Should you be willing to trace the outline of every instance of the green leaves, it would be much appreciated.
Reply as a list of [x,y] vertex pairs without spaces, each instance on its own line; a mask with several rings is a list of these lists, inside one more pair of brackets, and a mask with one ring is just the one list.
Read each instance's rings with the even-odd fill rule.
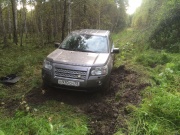
[[139,9],[133,17],[132,22],[132,26],[139,29],[146,29],[146,31],[150,34],[146,34],[147,40],[150,44],[150,46],[156,49],[164,49],[168,51],[169,52],[173,52],[177,53],[180,52],[180,37],[177,35],[180,35],[180,25],[179,21],[180,17],[180,2],[177,0],[163,0],[165,1],[159,0],[160,1],[152,0],[144,0],[141,7]]

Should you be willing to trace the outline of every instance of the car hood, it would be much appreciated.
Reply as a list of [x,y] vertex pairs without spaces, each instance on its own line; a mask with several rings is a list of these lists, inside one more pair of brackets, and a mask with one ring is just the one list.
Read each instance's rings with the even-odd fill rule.
[[107,62],[107,61],[109,57],[109,53],[92,53],[86,52],[70,51],[61,49],[57,49],[51,53],[46,57],[54,62],[73,65],[90,66],[103,65]]

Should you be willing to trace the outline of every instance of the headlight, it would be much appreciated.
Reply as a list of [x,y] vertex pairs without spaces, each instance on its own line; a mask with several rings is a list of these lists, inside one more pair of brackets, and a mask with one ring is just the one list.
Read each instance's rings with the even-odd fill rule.
[[50,61],[44,60],[44,62],[43,67],[50,70],[52,69],[52,65],[51,65]]
[[96,67],[91,70],[91,75],[107,75],[108,73],[108,67],[106,66],[102,67]]

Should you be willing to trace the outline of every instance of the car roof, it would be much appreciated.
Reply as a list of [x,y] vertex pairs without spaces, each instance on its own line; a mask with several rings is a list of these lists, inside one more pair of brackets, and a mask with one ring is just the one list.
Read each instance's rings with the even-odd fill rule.
[[111,33],[110,32],[109,30],[105,30],[91,29],[83,29],[79,30],[76,30],[71,32],[71,33],[76,34],[82,34],[95,35],[103,36],[107,36]]

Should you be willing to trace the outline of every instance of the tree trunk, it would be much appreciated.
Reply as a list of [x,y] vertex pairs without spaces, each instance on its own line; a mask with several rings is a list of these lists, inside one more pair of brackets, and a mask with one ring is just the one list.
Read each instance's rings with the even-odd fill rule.
[[4,36],[3,37],[3,41],[4,45],[3,48],[6,47],[7,47],[7,40],[6,31],[3,18],[2,13],[2,7],[0,3],[0,22],[2,31]]
[[36,5],[35,20],[34,18],[35,22],[35,26],[37,35],[35,38],[36,38],[38,43],[40,46],[44,46],[45,42],[45,38],[44,35],[45,35],[44,31],[45,33],[44,29],[44,25],[45,17],[42,15],[44,15],[43,12],[44,8],[43,3],[44,0],[37,0],[39,1],[35,1],[37,2]]
[[41,36],[40,34],[42,45],[44,46],[45,43],[44,38],[44,28],[42,16],[40,16],[40,20],[41,30]]
[[68,0],[68,33],[70,33],[72,29],[72,25],[71,14],[71,0]]
[[25,14],[25,18],[24,22],[25,24],[24,25],[24,29],[26,37],[27,39],[28,37],[28,33],[27,35],[28,31],[27,26],[27,22],[26,11]]
[[8,36],[9,34],[8,38],[11,39],[11,33],[12,35],[11,30],[11,17],[10,13],[11,15],[10,10],[10,3],[8,3],[8,8],[7,6],[8,10]]
[[58,28],[57,30],[58,25],[58,21],[57,8],[57,1],[54,1],[53,6],[53,11],[55,16],[54,18],[54,22],[53,26],[54,25],[53,31],[53,35],[54,41],[58,32]]
[[25,2],[27,1],[23,0],[22,1],[23,9],[21,11],[21,36],[20,40],[21,38],[20,46],[24,45],[23,44],[22,39],[23,41],[23,36],[25,28],[26,16],[25,4],[27,4]]
[[101,27],[101,2],[99,0],[99,6],[98,19],[98,29],[102,28]]
[[13,21],[13,41],[17,46],[18,41],[17,32],[17,20],[16,7],[16,1],[15,0],[11,0],[12,7]]
[[[25,7],[24,9],[24,30],[26,37],[27,38],[28,38],[27,33],[28,32],[27,27],[27,15]],[[25,4],[24,7],[26,4],[25,2]]]
[[66,0],[64,0],[64,5],[63,9],[64,7],[63,15],[62,28],[62,36],[61,40],[63,41],[65,37],[65,28],[66,24],[65,26],[66,22],[66,18],[67,10],[66,4]]

